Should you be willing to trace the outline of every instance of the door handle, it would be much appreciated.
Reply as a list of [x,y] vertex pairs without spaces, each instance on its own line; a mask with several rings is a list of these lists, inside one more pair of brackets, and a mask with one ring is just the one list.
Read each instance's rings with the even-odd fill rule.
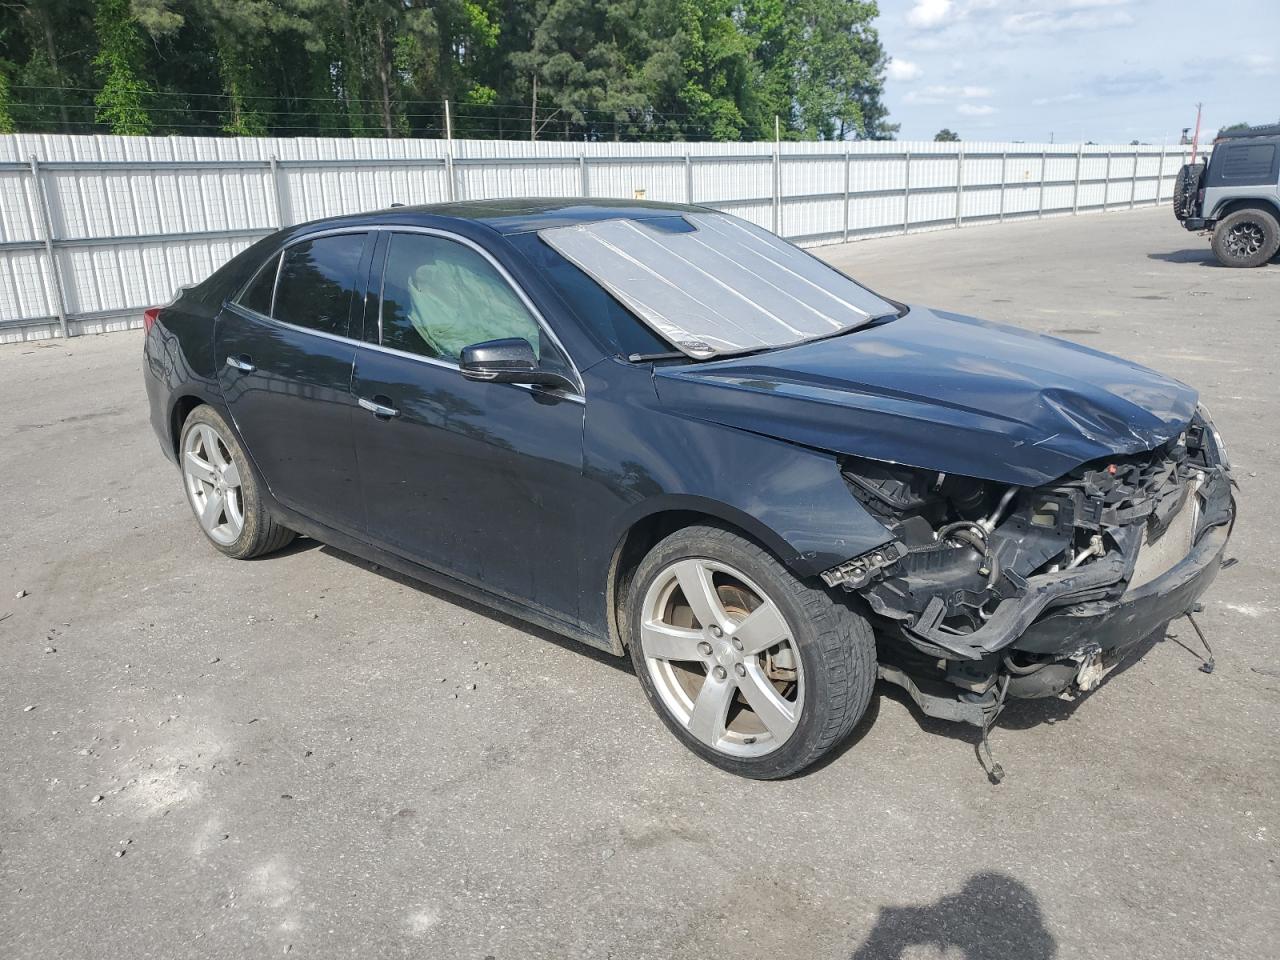
[[247,356],[242,355],[238,357],[234,356],[227,356],[225,362],[226,366],[247,373],[256,371],[256,367]]
[[357,401],[360,407],[371,412],[376,416],[382,418],[391,418],[399,415],[399,410],[394,407],[376,401],[380,400],[386,400],[389,398],[383,397],[377,397],[373,399],[368,399],[358,396]]

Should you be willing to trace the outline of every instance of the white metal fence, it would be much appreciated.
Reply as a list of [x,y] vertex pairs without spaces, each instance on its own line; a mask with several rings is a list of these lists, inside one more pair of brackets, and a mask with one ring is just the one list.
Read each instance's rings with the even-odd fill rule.
[[326,216],[407,204],[517,196],[632,197],[704,204],[751,220],[799,243],[817,244],[920,230],[1149,205],[1169,198],[1177,169],[1187,160],[1185,147],[990,143],[571,143],[565,142],[224,138],[0,135],[0,342],[119,329],[139,324],[144,307],[167,301],[179,286],[200,280],[253,240],[279,227]]

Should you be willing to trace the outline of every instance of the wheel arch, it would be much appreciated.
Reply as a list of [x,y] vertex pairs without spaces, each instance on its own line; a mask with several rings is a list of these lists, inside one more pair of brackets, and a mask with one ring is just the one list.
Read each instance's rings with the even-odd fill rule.
[[190,414],[199,406],[207,404],[208,400],[195,394],[188,393],[177,397],[172,406],[169,418],[169,442],[175,458],[180,457],[180,445],[182,428]]
[[1262,196],[1255,197],[1239,197],[1227,199],[1221,202],[1215,210],[1211,218],[1216,221],[1220,221],[1231,214],[1244,209],[1260,209],[1270,214],[1280,221],[1280,204],[1273,198]]
[[606,587],[606,610],[611,645],[614,653],[622,656],[627,646],[623,624],[625,603],[632,579],[641,561],[658,542],[678,530],[692,526],[705,525],[727,529],[757,544],[798,576],[808,576],[808,571],[795,570],[800,558],[781,536],[754,517],[728,504],[702,497],[670,497],[649,505],[646,511],[630,519],[617,539],[610,562]]

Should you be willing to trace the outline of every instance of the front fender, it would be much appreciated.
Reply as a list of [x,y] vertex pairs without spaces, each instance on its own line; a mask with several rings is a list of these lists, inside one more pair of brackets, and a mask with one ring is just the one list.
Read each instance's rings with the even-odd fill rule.
[[[619,543],[638,522],[656,513],[675,510],[693,511],[715,517],[740,528],[769,548],[798,576],[809,577],[887,542],[891,537],[846,488],[835,454],[667,409],[658,398],[650,372],[624,367],[613,369],[607,381],[588,370],[588,399],[584,430],[584,474],[592,503],[583,503],[583,542]],[[607,565],[592,556],[584,573],[588,581]]]
[[618,542],[638,523],[654,514],[673,511],[691,511],[715,517],[746,532],[776,554],[798,577],[807,578],[890,541],[891,535],[850,493],[833,455],[737,431],[732,438],[717,435],[729,429],[701,423],[687,423],[688,430],[697,436],[699,449],[715,452],[685,462],[686,470],[665,478],[662,491],[634,503],[618,516],[611,541]]

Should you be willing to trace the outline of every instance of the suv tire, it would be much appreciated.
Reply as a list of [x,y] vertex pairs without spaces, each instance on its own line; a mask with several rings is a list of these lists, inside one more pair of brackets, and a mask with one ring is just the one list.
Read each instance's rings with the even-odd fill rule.
[[1228,267],[1256,267],[1267,263],[1280,248],[1280,224],[1274,214],[1259,208],[1247,208],[1235,211],[1216,223],[1213,233],[1212,245],[1215,256],[1221,264]]
[[[847,737],[868,706],[877,674],[875,641],[869,622],[826,590],[797,580],[771,553],[734,532],[714,526],[693,526],[677,531],[658,543],[642,561],[629,587],[622,619],[635,670],[649,701],[672,732],[696,755],[736,775],[758,780],[788,777],[814,764]],[[700,592],[700,599],[688,600],[685,588]]]
[[1195,207],[1198,201],[1198,192],[1206,165],[1196,163],[1183,165],[1176,176],[1173,192],[1173,206],[1176,218],[1181,221],[1196,214]]

